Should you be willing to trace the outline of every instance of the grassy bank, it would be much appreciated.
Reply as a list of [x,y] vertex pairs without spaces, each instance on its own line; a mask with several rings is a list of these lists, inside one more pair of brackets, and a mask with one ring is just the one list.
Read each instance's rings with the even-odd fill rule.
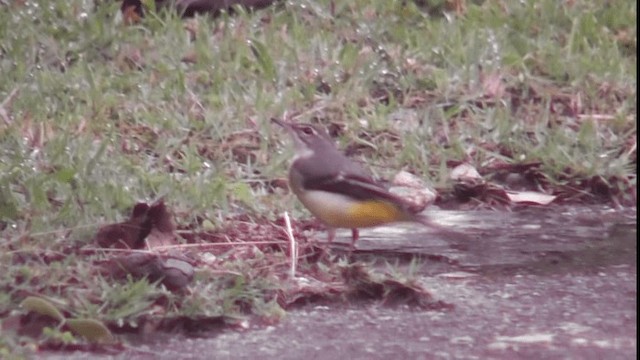
[[[46,5],[26,1],[0,5],[0,102],[0,270],[0,314],[8,317],[27,294],[59,299],[69,314],[114,322],[134,323],[145,316],[239,316],[246,313],[277,314],[280,308],[272,294],[282,284],[275,271],[260,272],[260,254],[228,260],[229,253],[218,254],[224,277],[214,270],[198,273],[188,294],[177,294],[143,280],[116,281],[96,275],[95,262],[105,258],[103,253],[82,254],[102,225],[126,219],[134,203],[165,198],[180,229],[224,229],[227,216],[246,216],[245,222],[269,222],[288,209],[296,218],[307,216],[297,201],[273,180],[284,179],[289,152],[287,138],[268,123],[271,116],[323,123],[355,159],[365,159],[377,176],[390,179],[400,168],[409,170],[445,192],[454,192],[449,176],[452,163],[469,162],[485,176],[500,167],[535,163],[537,184],[570,200],[635,206],[637,113],[637,4],[630,1],[474,1],[456,9],[430,2],[382,1],[325,1],[285,3],[259,11],[183,20],[171,12],[151,13],[135,25],[123,25],[116,2],[51,1]],[[284,253],[265,249],[272,264],[287,261]],[[7,352],[26,343],[20,337],[0,345]]]

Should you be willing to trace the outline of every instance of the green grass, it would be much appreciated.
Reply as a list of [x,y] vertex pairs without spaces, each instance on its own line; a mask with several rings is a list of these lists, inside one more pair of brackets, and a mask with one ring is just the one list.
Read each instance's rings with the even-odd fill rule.
[[[436,12],[407,1],[336,1],[333,14],[327,1],[289,3],[260,11],[183,20],[168,11],[149,15],[138,25],[124,26],[117,18],[119,3],[70,1],[11,3],[0,10],[0,100],[6,117],[0,119],[0,224],[2,228],[0,289],[9,296],[0,296],[0,315],[10,313],[28,292],[74,301],[73,311],[101,319],[134,319],[151,308],[139,306],[150,298],[167,297],[165,304],[184,303],[184,307],[173,307],[171,314],[234,314],[238,310],[225,305],[225,295],[259,299],[261,293],[276,286],[278,280],[259,278],[239,284],[237,294],[218,293],[229,284],[197,277],[192,296],[186,300],[148,283],[111,284],[107,278],[92,283],[88,260],[64,249],[89,242],[101,224],[123,220],[134,203],[164,197],[180,226],[197,226],[203,218],[220,225],[225,215],[243,213],[271,218],[295,207],[295,215],[305,216],[292,195],[271,194],[268,181],[285,175],[289,152],[286,136],[269,124],[270,117],[298,116],[297,120],[341,125],[340,146],[359,144],[354,157],[366,157],[375,174],[388,178],[404,167],[442,188],[451,188],[446,162],[467,160],[480,169],[496,160],[514,164],[539,161],[552,184],[559,185],[599,176],[608,181],[620,180],[621,202],[635,206],[637,99],[637,3],[620,0],[603,2],[511,1],[468,2],[462,14]],[[64,253],[67,257],[50,262],[41,259],[47,253]],[[487,88],[491,78],[500,80],[496,91]],[[55,287],[69,282],[73,273],[78,285]],[[207,302],[209,293],[220,301]],[[251,268],[245,264],[238,269],[241,273]],[[251,135],[237,135],[247,129]]]

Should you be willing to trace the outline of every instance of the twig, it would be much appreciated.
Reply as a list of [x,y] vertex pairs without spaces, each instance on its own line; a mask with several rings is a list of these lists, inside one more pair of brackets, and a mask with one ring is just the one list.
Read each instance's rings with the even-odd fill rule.
[[[323,105],[315,106],[300,113],[291,116],[289,120],[291,120],[295,121],[300,118],[314,113],[323,110],[329,106],[329,105],[325,104],[321,104]],[[287,114],[286,114],[282,117],[287,120]]]
[[236,242],[211,243],[201,244],[187,244],[171,245],[167,245],[155,247],[152,249],[157,250],[181,249],[184,248],[196,248],[201,249],[214,248],[224,246],[235,246],[258,245],[266,245],[281,244],[281,241],[240,241]]
[[231,242],[217,243],[195,244],[163,245],[146,250],[142,249],[128,249],[106,248],[84,248],[79,251],[95,251],[118,252],[130,252],[151,253],[155,253],[166,250],[177,249],[196,248],[200,250],[205,250],[210,248],[214,248],[226,246],[236,246],[259,245],[265,245],[282,244],[282,241],[249,241],[245,242]]
[[4,121],[6,125],[10,125],[11,123],[12,122],[7,108],[10,106],[13,99],[18,92],[20,88],[16,87],[17,88],[14,88],[0,104],[0,116]]
[[607,114],[578,114],[577,117],[582,120],[584,119],[601,120],[612,120],[616,119],[617,115]]
[[297,263],[298,257],[298,249],[297,244],[294,237],[289,216],[288,217],[288,212],[284,211],[284,216],[286,228],[286,233],[289,239],[290,247],[290,277],[295,280],[296,274]]

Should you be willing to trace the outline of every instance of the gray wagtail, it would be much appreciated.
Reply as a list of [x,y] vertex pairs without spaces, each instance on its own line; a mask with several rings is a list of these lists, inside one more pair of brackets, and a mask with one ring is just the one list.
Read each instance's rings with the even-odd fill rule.
[[410,211],[408,202],[388,191],[374,180],[365,170],[342,154],[335,146],[325,129],[309,124],[289,123],[273,118],[271,120],[287,130],[294,140],[296,153],[289,170],[289,186],[305,207],[328,227],[328,242],[330,243],[335,239],[336,228],[352,228],[351,250],[359,238],[358,228],[371,227],[394,222],[419,222],[426,225],[433,225],[429,220]]

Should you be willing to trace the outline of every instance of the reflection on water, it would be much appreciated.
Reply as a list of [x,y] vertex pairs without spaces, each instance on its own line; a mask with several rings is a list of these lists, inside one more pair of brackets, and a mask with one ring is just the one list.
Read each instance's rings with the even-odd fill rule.
[[[361,230],[361,238],[357,244],[358,256],[372,257],[382,255],[393,257],[412,254],[423,255],[428,259],[447,264],[438,266],[428,272],[452,271],[451,267],[466,271],[485,273],[517,272],[556,273],[596,270],[602,266],[626,264],[635,266],[637,261],[636,222],[637,209],[618,211],[605,207],[533,207],[507,212],[485,211],[432,211],[428,214],[440,224],[459,233],[447,234],[413,224],[405,224]],[[342,246],[348,244],[350,233],[342,231],[336,241]]]

